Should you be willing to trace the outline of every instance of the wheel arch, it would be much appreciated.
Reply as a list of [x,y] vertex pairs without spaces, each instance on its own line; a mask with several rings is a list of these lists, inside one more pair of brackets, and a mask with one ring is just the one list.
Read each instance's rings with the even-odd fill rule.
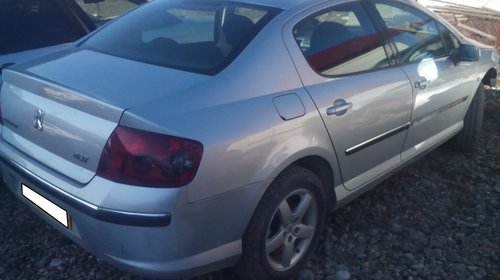
[[[242,238],[242,253],[235,272],[245,279],[288,279],[297,274],[306,264],[307,259],[312,255],[319,241],[327,212],[325,208],[325,202],[320,180],[311,169],[305,168],[295,162],[283,169],[270,185],[260,200],[259,205],[255,210]],[[290,250],[280,249],[282,245],[290,248]],[[288,262],[283,261],[285,254],[288,255]],[[296,243],[297,240],[305,240],[305,244],[301,241]],[[304,163],[312,159],[308,159],[304,161],[298,160]],[[304,230],[304,234],[298,234]],[[278,257],[272,257],[276,253]],[[293,256],[296,252],[298,256]]]
[[323,185],[326,197],[326,201],[328,209],[334,209],[337,201],[336,195],[334,190],[335,180],[334,182],[335,176],[332,167],[327,160],[320,156],[307,156],[296,161],[291,165],[297,165],[304,168],[309,170],[315,174],[319,178]]
[[297,157],[292,157],[274,170],[269,183],[260,193],[258,201],[257,201],[250,217],[253,216],[257,206],[266,192],[267,192],[275,180],[288,169],[293,166],[299,166],[313,172],[319,179],[323,185],[324,190],[326,197],[326,205],[328,210],[333,210],[337,202],[335,190],[336,184],[340,184],[340,172],[333,163],[329,161],[324,157],[319,155],[319,153],[312,153],[305,155],[305,153],[301,153],[294,155]]
[[482,83],[491,87],[494,87],[496,84],[496,80],[498,73],[497,74],[497,69],[493,68],[490,68],[486,73],[482,79]]

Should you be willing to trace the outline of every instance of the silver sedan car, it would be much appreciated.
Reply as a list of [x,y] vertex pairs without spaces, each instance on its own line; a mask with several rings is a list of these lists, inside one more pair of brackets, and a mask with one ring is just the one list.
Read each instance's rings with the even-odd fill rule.
[[484,84],[492,86],[497,75],[498,55],[496,51],[467,39],[448,24],[412,1],[394,0],[255,0],[232,1],[191,0],[155,0],[114,21],[69,48],[4,70],[0,102],[1,114],[0,163],[2,179],[12,192],[60,232],[106,261],[136,274],[154,277],[187,277],[234,265],[243,279],[289,279],[301,269],[316,247],[327,213],[341,206],[435,147],[447,141],[458,150],[471,151],[475,146],[483,116]]

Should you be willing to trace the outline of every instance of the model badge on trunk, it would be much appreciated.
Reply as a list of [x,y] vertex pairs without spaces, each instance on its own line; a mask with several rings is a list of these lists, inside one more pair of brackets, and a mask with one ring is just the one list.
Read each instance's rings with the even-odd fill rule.
[[39,130],[42,131],[43,131],[43,125],[44,111],[40,109],[38,109],[34,114],[35,122],[34,127]]
[[86,164],[88,162],[89,158],[89,157],[78,152],[74,154],[73,157],[78,160]]

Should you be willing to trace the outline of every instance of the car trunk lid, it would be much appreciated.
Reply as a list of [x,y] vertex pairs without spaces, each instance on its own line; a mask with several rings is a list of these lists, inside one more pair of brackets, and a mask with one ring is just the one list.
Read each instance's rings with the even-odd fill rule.
[[175,70],[131,61],[90,51],[63,52],[63,53],[16,67],[3,73],[4,83],[2,88],[0,105],[4,124],[2,135],[3,140],[44,165],[82,184],[89,182],[95,174],[103,148],[125,110],[167,95],[174,94],[191,85],[199,83],[205,76]]

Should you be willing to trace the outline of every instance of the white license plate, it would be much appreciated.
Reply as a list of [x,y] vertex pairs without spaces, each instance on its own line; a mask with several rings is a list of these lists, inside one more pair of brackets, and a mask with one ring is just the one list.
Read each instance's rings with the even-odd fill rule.
[[68,212],[62,208],[41,195],[27,186],[23,184],[21,184],[22,191],[22,195],[43,211],[67,228],[70,228],[70,220]]

